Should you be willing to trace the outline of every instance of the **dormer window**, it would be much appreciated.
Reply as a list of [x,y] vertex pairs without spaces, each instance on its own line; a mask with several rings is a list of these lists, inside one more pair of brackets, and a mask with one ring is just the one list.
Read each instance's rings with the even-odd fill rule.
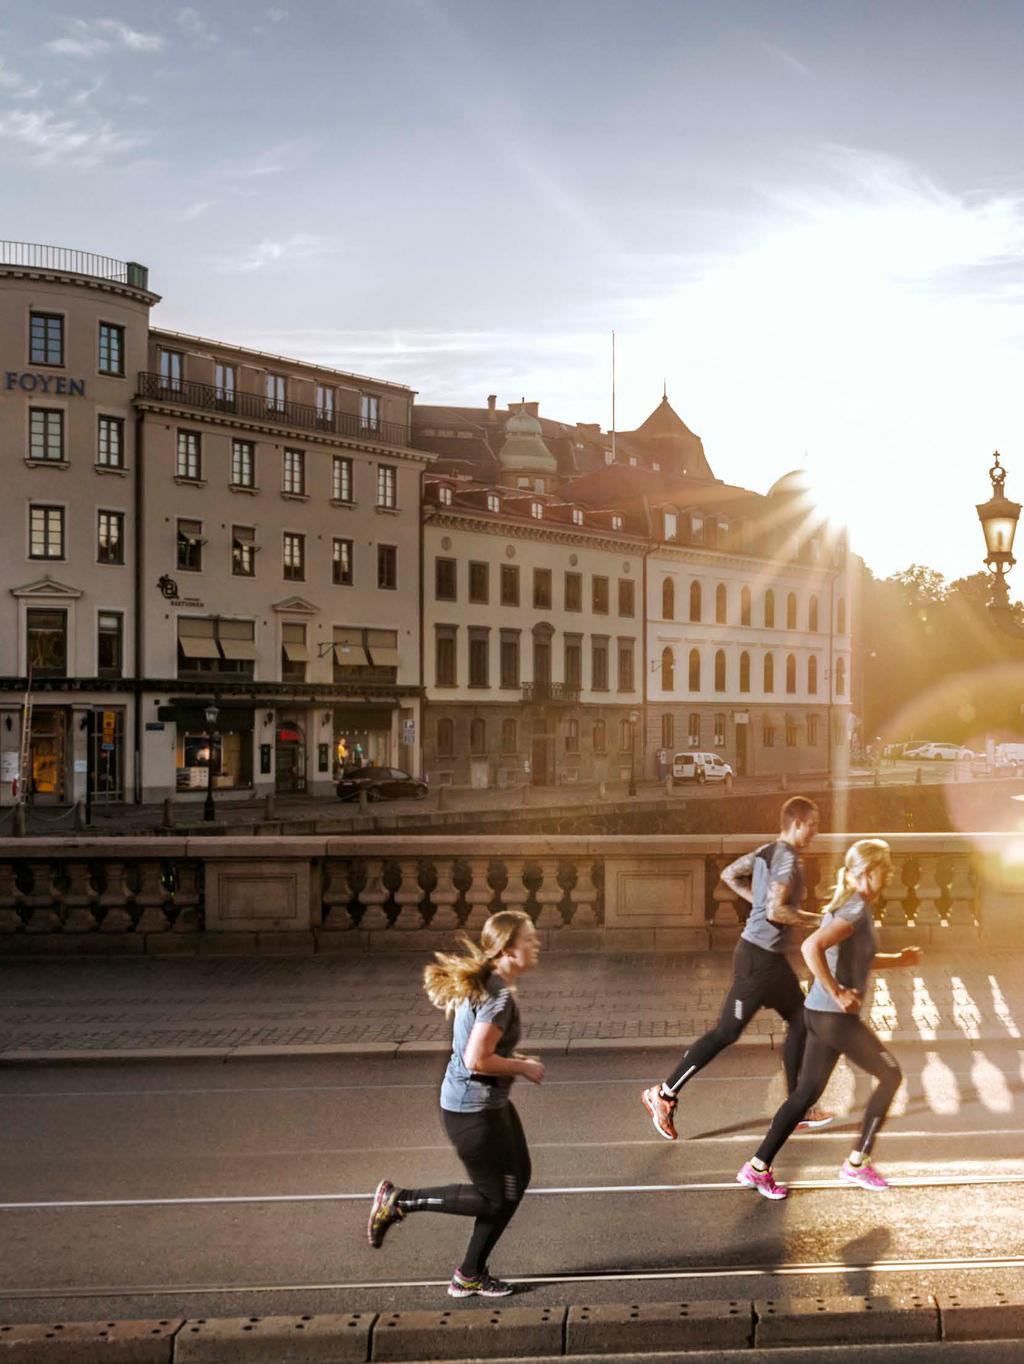
[[581,508],[573,508],[571,514],[572,523],[578,526],[582,526],[584,522],[584,514]]
[[445,484],[438,487],[438,501],[440,505],[447,506],[452,505],[453,496],[451,488]]
[[638,463],[637,457],[631,455],[628,462],[630,467],[637,467]]
[[535,519],[543,519],[543,505],[539,502],[531,502],[531,516]]
[[487,496],[487,511],[496,513],[500,511],[501,505],[499,494],[489,493]]
[[730,523],[728,519],[723,517],[719,517],[717,523],[717,532],[719,537],[724,537],[728,535],[730,530]]
[[530,490],[530,478],[523,476],[517,478],[516,488]]
[[678,534],[678,517],[676,512],[672,511],[667,511],[663,513],[664,527],[664,539],[667,541],[676,539]]
[[692,514],[690,518],[690,532],[691,540],[695,543],[702,543],[704,538],[704,518],[698,514]]
[[623,525],[623,519],[621,515],[613,514],[611,517],[611,528],[617,531],[622,529]]
[[659,462],[652,462],[652,471],[657,472],[661,472],[661,466]]

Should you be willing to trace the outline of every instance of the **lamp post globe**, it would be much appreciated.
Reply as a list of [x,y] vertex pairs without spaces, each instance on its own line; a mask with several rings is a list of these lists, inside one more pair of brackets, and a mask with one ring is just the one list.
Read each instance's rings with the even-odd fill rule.
[[628,717],[631,728],[630,732],[631,736],[630,755],[631,756],[628,795],[633,798],[637,795],[636,772],[636,741],[637,725],[641,716],[637,710],[631,710]]
[[206,750],[207,756],[207,786],[203,809],[203,822],[212,822],[216,820],[216,815],[213,794],[213,740],[219,715],[219,710],[216,704],[212,703],[206,706],[204,713],[207,742]]
[[976,507],[985,539],[986,549],[985,565],[993,577],[993,591],[990,609],[997,625],[1005,632],[1018,635],[1022,632],[1013,620],[1006,581],[1006,575],[1016,562],[1012,550],[1022,505],[1007,499],[1004,490],[1006,471],[1001,467],[999,453],[995,452],[993,465],[989,471],[992,487],[992,497]]

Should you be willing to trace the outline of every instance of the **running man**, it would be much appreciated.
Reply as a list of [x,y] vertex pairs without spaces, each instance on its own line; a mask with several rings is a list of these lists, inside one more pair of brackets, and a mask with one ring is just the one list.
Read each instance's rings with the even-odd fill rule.
[[802,1113],[821,1096],[841,1054],[878,1080],[865,1111],[859,1142],[839,1170],[839,1181],[874,1192],[887,1191],[889,1184],[870,1162],[871,1150],[902,1080],[900,1065],[859,1016],[871,970],[878,965],[904,967],[919,964],[922,953],[916,946],[891,954],[878,953],[873,907],[893,872],[889,846],[880,838],[856,841],[847,852],[821,926],[804,941],[801,952],[815,976],[805,1004],[808,1036],[798,1084],[776,1114],[762,1145],[736,1176],[737,1182],[770,1199],[785,1199],[789,1190],[775,1181],[771,1167],[774,1157],[795,1128]]
[[[798,978],[786,958],[791,925],[802,922],[820,923],[819,915],[802,910],[805,882],[800,855],[810,844],[818,830],[818,809],[813,801],[796,795],[785,802],[780,811],[780,838],[741,857],[724,869],[720,878],[752,907],[734,954],[734,977],[716,1026],[689,1047],[669,1079],[642,1091],[641,1099],[661,1137],[677,1140],[674,1118],[680,1090],[720,1052],[737,1041],[755,1014],[762,1008],[772,1008],[787,1022],[787,1034],[782,1055],[788,1093],[792,1094],[798,1079],[805,1041],[804,996]],[[831,1115],[814,1107],[804,1114],[797,1126],[819,1129],[833,1120]]]

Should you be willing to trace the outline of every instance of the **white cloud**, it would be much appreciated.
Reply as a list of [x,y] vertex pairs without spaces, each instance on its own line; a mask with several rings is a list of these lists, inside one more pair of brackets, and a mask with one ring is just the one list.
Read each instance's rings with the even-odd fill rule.
[[184,7],[178,11],[177,18],[178,25],[185,35],[192,40],[202,45],[211,46],[219,42],[219,36],[196,9],[189,7]]
[[81,169],[88,169],[141,145],[143,139],[118,132],[107,120],[87,124],[58,116],[53,110],[24,111],[10,110],[0,113],[0,139],[27,149],[35,160],[44,164],[63,162]]
[[195,221],[201,217],[213,204],[214,200],[204,200],[195,202],[188,206],[178,214],[178,220],[183,223]]
[[10,98],[21,99],[33,98],[40,90],[42,86],[38,83],[31,83],[19,73],[7,67],[2,58],[0,58],[0,90],[4,91]]
[[321,258],[332,253],[335,248],[327,238],[300,232],[280,241],[268,239],[240,250],[238,254],[230,257],[221,256],[211,262],[215,269],[232,273],[247,273],[262,270],[271,265]]
[[787,50],[769,41],[761,39],[759,44],[769,55],[796,72],[805,77],[810,75],[810,69],[802,62]]
[[90,58],[113,49],[120,49],[134,52],[149,53],[159,51],[165,43],[161,35],[141,32],[118,20],[110,18],[102,18],[89,22],[77,19],[72,21],[69,34],[45,43],[46,50],[66,56]]

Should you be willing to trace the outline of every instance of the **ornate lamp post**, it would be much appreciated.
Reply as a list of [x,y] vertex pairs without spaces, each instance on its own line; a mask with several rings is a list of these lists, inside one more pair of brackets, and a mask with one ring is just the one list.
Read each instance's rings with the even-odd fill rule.
[[216,704],[212,703],[205,708],[204,714],[206,725],[207,749],[207,789],[203,809],[203,821],[208,822],[215,821],[216,817],[213,793],[213,740],[219,715],[219,710]]
[[636,773],[636,741],[637,725],[640,718],[639,712],[631,709],[629,716],[631,739],[631,755],[630,774],[628,788],[628,796],[633,797],[637,796]]
[[985,538],[987,553],[984,563],[993,576],[993,590],[990,611],[997,626],[1006,633],[1024,637],[1024,632],[1014,621],[1010,605],[1005,573],[1016,563],[1012,551],[1014,538],[1022,506],[1007,499],[1004,494],[1005,470],[1001,467],[999,453],[995,452],[993,465],[989,472],[992,485],[992,496],[986,503],[976,505]]

